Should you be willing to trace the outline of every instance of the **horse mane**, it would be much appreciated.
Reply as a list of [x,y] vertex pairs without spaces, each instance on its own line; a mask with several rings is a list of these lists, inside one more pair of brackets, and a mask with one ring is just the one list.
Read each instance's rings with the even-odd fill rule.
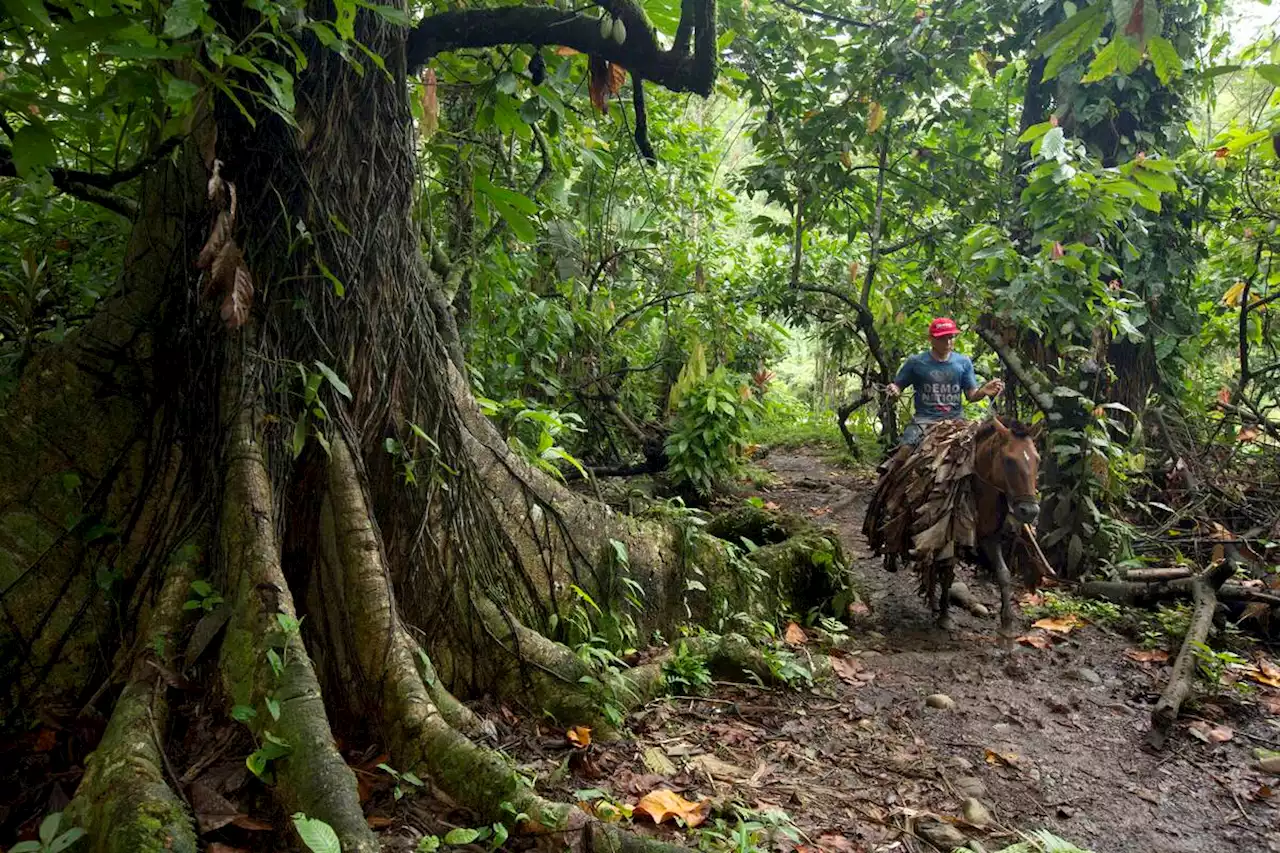
[[[1017,438],[1031,438],[1031,429],[1028,425],[1016,420],[1002,418],[1000,422]],[[975,441],[981,441],[996,432],[996,423],[994,418],[982,422],[975,434]]]

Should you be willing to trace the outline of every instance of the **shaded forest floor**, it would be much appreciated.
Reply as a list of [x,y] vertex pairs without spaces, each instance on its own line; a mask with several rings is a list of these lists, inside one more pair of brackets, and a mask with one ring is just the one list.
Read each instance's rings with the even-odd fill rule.
[[[1018,832],[1045,828],[1097,853],[1280,853],[1280,779],[1255,768],[1255,749],[1280,749],[1280,688],[1262,688],[1247,703],[1224,696],[1202,701],[1187,712],[1163,754],[1143,750],[1152,706],[1165,681],[1167,664],[1135,660],[1136,640],[1095,624],[1080,627],[1041,648],[998,639],[995,615],[982,619],[956,607],[956,631],[939,632],[909,573],[886,574],[859,531],[874,475],[832,464],[812,451],[777,451],[763,462],[775,482],[750,492],[770,505],[812,518],[838,530],[864,599],[834,666],[837,677],[800,690],[718,683],[707,696],[656,700],[629,717],[623,740],[575,748],[560,729],[505,708],[481,707],[498,746],[552,799],[585,801],[602,816],[661,788],[714,804],[709,819],[693,831],[634,819],[637,831],[709,851],[828,853],[924,853],[971,841],[992,852],[1020,839]],[[188,788],[208,852],[286,849],[290,838],[263,791],[251,785],[242,757],[252,748],[241,726],[227,721],[191,727],[198,737],[173,755],[174,771]],[[341,744],[360,781],[362,802],[387,851],[419,851],[423,835],[465,840],[470,820],[441,794],[404,785],[406,796],[396,798],[380,744]],[[0,820],[29,838],[42,814],[63,807],[79,778],[83,755],[48,729],[33,729],[29,737],[0,748]],[[790,626],[791,649],[800,657],[822,654],[815,639]],[[995,612],[995,590],[960,571],[974,595]],[[194,704],[178,715],[193,720],[218,719]],[[494,845],[483,837],[454,848],[484,853]],[[514,837],[507,846],[526,848],[530,841]],[[538,849],[564,849],[554,838]],[[769,827],[784,824],[793,836]]]
[[[1191,712],[1232,733],[1227,743],[1202,742],[1182,727],[1161,755],[1143,751],[1151,707],[1164,683],[1163,666],[1129,659],[1135,641],[1093,626],[1082,627],[1048,650],[1000,641],[996,635],[996,591],[963,570],[961,576],[994,613],[984,620],[957,608],[957,629],[950,635],[937,631],[910,573],[887,574],[869,553],[860,529],[872,475],[842,469],[806,452],[776,452],[763,462],[779,483],[755,493],[766,500],[838,528],[869,607],[851,632],[855,649],[838,667],[839,678],[803,692],[722,685],[708,698],[663,700],[632,716],[633,740],[593,747],[593,756],[555,784],[563,797],[590,788],[626,803],[663,784],[691,799],[707,798],[759,812],[784,811],[803,835],[797,843],[776,835],[766,848],[847,851],[932,850],[925,837],[945,848],[948,826],[994,851],[1019,839],[1015,831],[1045,828],[1097,853],[1206,853],[1210,851],[1280,851],[1280,780],[1253,769],[1254,748],[1280,749],[1280,717],[1267,714],[1268,696],[1255,704],[1205,702]],[[554,777],[565,752],[537,747],[547,741],[526,740],[526,769]],[[981,830],[964,820],[962,802],[971,796],[990,811],[992,824]],[[940,692],[955,701],[950,710],[927,707],[925,698]],[[671,777],[655,773],[655,749],[677,769]]]

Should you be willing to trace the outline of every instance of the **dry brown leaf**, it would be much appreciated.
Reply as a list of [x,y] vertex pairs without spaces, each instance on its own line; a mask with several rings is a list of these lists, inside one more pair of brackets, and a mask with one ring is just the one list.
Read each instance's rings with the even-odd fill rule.
[[196,263],[198,269],[209,269],[213,264],[219,253],[231,239],[232,224],[229,212],[224,210],[220,212],[216,218],[206,242],[199,253]]
[[768,510],[775,511],[780,509],[780,505],[773,501],[768,501],[764,503],[764,508]]
[[275,827],[271,824],[245,815],[240,815],[231,821],[232,825],[244,830],[253,831],[261,831],[265,832],[274,831]]
[[1189,730],[1190,734],[1207,743],[1222,743],[1232,740],[1234,733],[1232,729],[1226,726],[1214,726],[1200,719],[1191,723]]
[[45,727],[41,730],[35,741],[33,748],[34,752],[41,753],[53,750],[57,742],[57,733],[55,729]]
[[1222,386],[1219,390],[1216,396],[1217,402],[1221,405],[1225,406],[1230,403],[1232,395],[1231,389],[1226,386]]
[[847,683],[856,686],[861,683],[859,676],[862,666],[855,658],[830,657],[832,668],[839,678]]
[[1020,757],[1013,753],[1001,753],[986,747],[984,751],[984,756],[987,763],[995,765],[1000,764],[1008,766],[1016,766]]
[[609,63],[609,73],[608,88],[609,94],[614,95],[619,93],[626,79],[627,73],[626,69],[622,66],[615,63]]
[[808,639],[803,629],[796,622],[789,622],[784,633],[784,638],[787,643],[794,646],[803,645],[807,643]]
[[235,270],[231,286],[227,288],[221,310],[221,318],[228,329],[234,329],[240,327],[247,321],[253,298],[254,291],[251,275],[242,260]]
[[660,824],[670,818],[677,818],[690,828],[696,827],[705,821],[710,811],[711,803],[707,800],[692,802],[667,789],[658,789],[645,795],[635,807],[634,812],[647,814],[654,822]]
[[849,839],[841,835],[829,834],[820,836],[817,840],[817,844],[820,849],[826,851],[833,851],[833,853],[858,853],[860,848],[856,847]]
[[1021,595],[1018,599],[1019,605],[1024,608],[1028,607],[1039,606],[1043,604],[1043,596],[1039,593],[1028,592]]
[[1040,619],[1033,623],[1033,627],[1064,634],[1068,633],[1086,624],[1077,614],[1069,614],[1065,616]]
[[556,55],[563,57],[578,55],[580,52],[573,48],[565,46],[557,46],[554,51]]
[[207,834],[232,823],[239,818],[246,817],[238,808],[207,784],[197,781],[191,785],[190,792],[191,804],[196,817],[198,829],[201,834]]
[[1268,695],[1259,696],[1259,704],[1271,715],[1280,716],[1280,696]]
[[1245,670],[1244,673],[1245,677],[1255,682],[1273,687],[1280,687],[1280,667],[1263,656],[1259,655],[1256,659],[1256,665]]
[[422,77],[423,91],[421,102],[423,113],[422,123],[420,129],[423,138],[430,138],[438,128],[439,122],[439,106],[437,90],[437,80],[434,69],[427,68]]
[[1240,430],[1236,437],[1236,442],[1251,442],[1256,440],[1260,434],[1260,429],[1256,426],[1250,425]]
[[687,764],[690,770],[718,781],[742,781],[749,777],[749,772],[741,767],[724,761],[708,753],[694,758]]
[[877,102],[872,102],[868,111],[867,124],[867,133],[875,133],[883,123],[886,115],[884,107]]
[[870,614],[870,609],[863,601],[859,600],[851,603],[847,609],[849,614],[855,616],[865,616]]
[[1139,663],[1162,663],[1167,662],[1169,657],[1168,652],[1160,649],[1152,650],[1147,650],[1129,649],[1124,652],[1125,656]]
[[566,738],[569,743],[576,748],[585,748],[591,745],[591,728],[583,726],[572,726],[566,732]]
[[366,822],[369,828],[376,830],[385,828],[393,825],[395,821],[391,818],[383,816],[370,816],[366,818]]
[[1052,642],[1048,635],[1042,634],[1030,634],[1017,637],[1018,643],[1040,649],[1047,649],[1052,646]]

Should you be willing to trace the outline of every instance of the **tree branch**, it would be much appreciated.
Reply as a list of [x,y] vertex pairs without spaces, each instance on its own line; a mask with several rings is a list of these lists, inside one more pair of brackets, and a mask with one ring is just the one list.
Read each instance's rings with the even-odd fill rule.
[[1055,400],[1047,380],[1042,377],[1037,377],[1034,372],[1025,365],[1020,357],[985,323],[980,323],[976,329],[977,333],[997,354],[1001,360],[1031,394],[1037,405],[1047,417],[1055,409]]
[[576,12],[563,12],[552,6],[519,6],[502,8],[453,10],[425,17],[410,33],[407,45],[407,62],[412,73],[438,54],[460,49],[492,47],[505,44],[560,45],[618,64],[642,78],[676,91],[710,95],[716,78],[715,0],[689,0],[683,5],[679,32],[694,31],[694,51],[692,56],[678,44],[670,50],[661,50],[654,31],[636,4],[604,0],[598,4],[623,21],[629,34],[622,45],[601,36],[598,19]]
[[808,7],[792,0],[775,0],[780,4],[801,14],[856,28],[870,30],[879,29],[878,25],[863,21],[859,21]]
[[633,105],[635,116],[634,138],[637,148],[644,159],[652,165],[657,164],[657,157],[648,139],[647,112],[643,87],[643,79],[638,74],[632,73],[633,99]]
[[[49,170],[51,181],[58,190],[75,198],[98,205],[130,219],[137,215],[137,205],[135,201],[109,192],[110,188],[135,179],[172,152],[182,141],[182,137],[172,137],[160,143],[148,154],[126,168],[104,173],[99,173],[58,167]],[[9,147],[0,145],[0,177],[18,177],[18,171]],[[6,129],[6,133],[12,137],[11,129]]]

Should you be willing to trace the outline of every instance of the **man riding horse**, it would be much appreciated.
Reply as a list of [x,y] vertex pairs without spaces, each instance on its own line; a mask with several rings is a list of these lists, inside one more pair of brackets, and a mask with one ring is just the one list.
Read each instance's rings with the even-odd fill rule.
[[1004,382],[996,378],[978,387],[971,358],[954,350],[954,339],[959,333],[957,325],[951,318],[940,317],[933,320],[929,326],[930,350],[910,356],[902,365],[893,382],[886,386],[886,392],[896,399],[906,387],[914,387],[914,417],[903,433],[901,444],[911,446],[919,445],[927,426],[942,420],[964,418],[961,394],[972,403],[995,396],[1003,392]]
[[993,418],[969,425],[964,419],[963,400],[975,401],[1000,395],[1005,385],[998,378],[979,386],[969,357],[952,351],[958,328],[951,318],[939,317],[930,323],[931,350],[909,357],[885,392],[896,398],[906,386],[915,388],[915,413],[896,452],[881,467],[881,477],[869,503],[863,528],[874,553],[885,555],[885,569],[895,571],[900,558],[908,559],[920,578],[921,591],[932,604],[938,592],[939,624],[949,628],[949,599],[956,561],[977,562],[997,577],[1001,595],[1001,633],[1010,632],[1013,626],[1012,583],[1000,540],[1009,515],[1024,529],[1040,512],[1036,487],[1039,457],[1033,432],[1020,424]]

